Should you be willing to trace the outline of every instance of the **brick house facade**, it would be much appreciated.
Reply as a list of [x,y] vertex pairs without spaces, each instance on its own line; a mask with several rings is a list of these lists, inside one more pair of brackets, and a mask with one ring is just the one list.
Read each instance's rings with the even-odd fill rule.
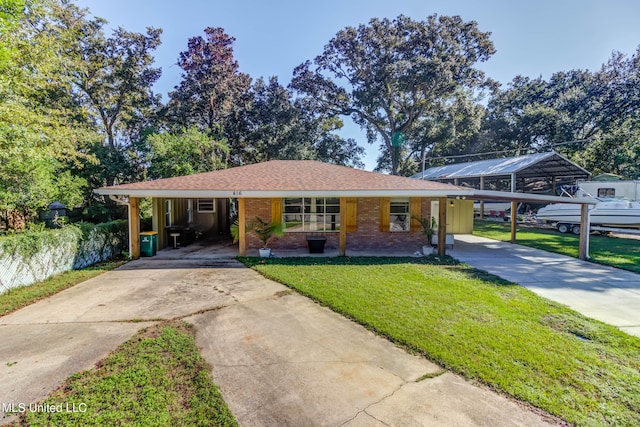
[[[372,197],[357,198],[355,230],[347,232],[347,238],[346,249],[351,250],[386,249],[405,249],[412,246],[417,249],[427,241],[418,224],[412,222],[410,230],[393,232],[387,230],[382,230],[380,225],[381,207],[384,203],[384,198]],[[307,250],[307,235],[322,236],[327,239],[325,247],[329,249],[339,249],[339,231],[287,232],[281,237],[274,237],[269,246],[274,249],[294,249]],[[273,199],[254,198],[245,200],[245,219],[247,223],[257,216],[268,222],[280,222],[283,218],[274,218],[273,211]],[[419,212],[412,212],[416,216],[431,217],[431,198],[418,198]],[[254,234],[248,233],[246,239],[246,249],[253,250],[260,248],[263,244]]]
[[[327,238],[326,248],[338,249],[342,256],[348,250],[418,248],[426,242],[419,223],[411,217],[434,217],[438,219],[440,235],[448,233],[447,212],[448,200],[465,199],[474,191],[453,185],[377,173],[313,161],[278,160],[193,175],[107,187],[96,190],[97,194],[120,197],[130,208],[130,243],[132,256],[136,258],[139,254],[139,197],[153,197],[154,215],[153,227],[160,235],[169,233],[169,227],[163,218],[197,218],[190,214],[194,201],[207,199],[210,206],[217,206],[213,215],[228,214],[224,217],[209,218],[217,230],[222,230],[229,219],[228,200],[235,199],[238,203],[239,239],[238,252],[241,256],[262,246],[260,240],[246,229],[252,218],[259,217],[267,221],[282,222],[286,229],[284,235],[270,242],[269,247],[306,250],[308,235],[321,235]],[[291,207],[292,199],[302,203],[294,215]],[[438,201],[440,207],[437,212],[431,212],[434,201]],[[185,227],[202,225],[185,220]],[[171,214],[167,213],[167,206],[171,206]],[[181,227],[172,221],[171,227]],[[303,206],[308,199],[312,205]],[[291,220],[292,215],[302,219]],[[167,244],[168,238],[159,240]],[[472,216],[472,208],[467,212]]]

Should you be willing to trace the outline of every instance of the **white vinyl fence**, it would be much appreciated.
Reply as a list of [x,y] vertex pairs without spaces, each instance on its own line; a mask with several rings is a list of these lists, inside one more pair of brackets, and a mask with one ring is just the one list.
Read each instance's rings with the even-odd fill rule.
[[120,254],[127,248],[128,240],[126,221],[115,221],[110,223],[91,226],[85,225],[81,227],[67,226],[61,229],[22,233],[0,240],[0,294],[16,287],[28,285],[41,281],[53,275],[72,269],[80,269],[111,258]]

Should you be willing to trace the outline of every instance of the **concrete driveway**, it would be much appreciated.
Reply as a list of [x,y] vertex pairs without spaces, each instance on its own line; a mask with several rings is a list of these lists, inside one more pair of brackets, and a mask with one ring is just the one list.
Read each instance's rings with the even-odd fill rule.
[[[0,403],[31,403],[41,400],[73,372],[89,368],[141,328],[158,320],[181,318],[196,325],[198,346],[212,367],[212,376],[240,424],[245,426],[320,425],[336,426],[429,425],[527,426],[546,425],[551,420],[485,388],[474,385],[426,360],[408,353],[350,321],[231,260],[179,260],[141,259],[76,286],[0,319]],[[434,377],[421,380],[427,373]]]
[[484,270],[525,287],[548,299],[564,304],[587,316],[615,326],[632,335],[640,336],[640,274],[597,264],[562,255],[507,242],[501,242],[473,235],[456,236],[455,248],[449,252],[450,255],[474,267]]

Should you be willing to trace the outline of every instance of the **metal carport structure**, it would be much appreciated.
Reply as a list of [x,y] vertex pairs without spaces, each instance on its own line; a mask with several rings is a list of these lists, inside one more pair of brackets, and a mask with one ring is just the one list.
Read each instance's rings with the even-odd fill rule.
[[[541,182],[548,183],[551,187],[550,195],[555,195],[557,186],[563,184],[574,184],[577,179],[589,179],[591,173],[554,151],[549,152],[505,158],[494,159],[432,167],[412,176],[414,178],[450,183],[482,190],[486,189],[528,193],[527,189]],[[508,182],[508,189],[500,188],[499,181]]]

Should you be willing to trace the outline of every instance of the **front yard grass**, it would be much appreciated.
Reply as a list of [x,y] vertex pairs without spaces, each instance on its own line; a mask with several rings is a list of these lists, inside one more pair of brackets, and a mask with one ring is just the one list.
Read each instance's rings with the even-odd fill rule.
[[208,366],[200,354],[194,340],[192,326],[184,322],[170,322],[144,329],[117,349],[94,369],[78,373],[69,379],[42,404],[46,408],[62,407],[62,412],[25,412],[14,425],[37,426],[236,426],[237,422],[222,399],[221,394],[210,378]]
[[[616,267],[640,273],[640,240],[598,235],[591,235],[589,254],[593,262]],[[516,243],[522,245],[536,248],[577,258],[579,253],[579,236],[571,234],[562,234],[554,230],[518,226],[516,233]],[[511,241],[510,223],[492,221],[474,220],[474,234],[480,236],[502,241]]]
[[478,381],[577,425],[640,425],[640,339],[626,334],[616,328],[588,318],[563,306],[542,298],[526,289],[465,265],[457,265],[450,257],[442,260],[446,265],[431,257],[427,259],[405,258],[307,258],[271,259],[262,264],[256,258],[241,258],[243,262],[270,278],[282,283],[416,352],[469,379]]

